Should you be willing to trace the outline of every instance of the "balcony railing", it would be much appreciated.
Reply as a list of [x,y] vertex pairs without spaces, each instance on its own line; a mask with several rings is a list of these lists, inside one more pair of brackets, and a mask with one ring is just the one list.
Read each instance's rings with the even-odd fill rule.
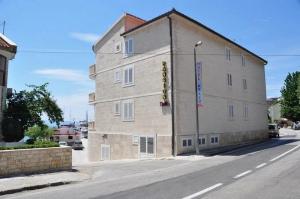
[[93,120],[92,122],[88,122],[88,130],[90,131],[94,131],[95,129],[95,123]]
[[96,65],[94,64],[90,66],[89,67],[89,78],[94,80],[96,75]]
[[95,92],[93,92],[89,94],[89,103],[95,102]]

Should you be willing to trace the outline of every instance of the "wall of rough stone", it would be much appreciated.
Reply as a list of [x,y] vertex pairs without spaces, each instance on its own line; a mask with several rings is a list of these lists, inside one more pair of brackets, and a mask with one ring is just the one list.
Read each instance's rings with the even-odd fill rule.
[[0,176],[16,175],[21,174],[27,174],[45,172],[64,170],[70,170],[72,167],[72,151],[71,147],[55,147],[51,148],[45,148],[29,149],[7,150],[0,150]]

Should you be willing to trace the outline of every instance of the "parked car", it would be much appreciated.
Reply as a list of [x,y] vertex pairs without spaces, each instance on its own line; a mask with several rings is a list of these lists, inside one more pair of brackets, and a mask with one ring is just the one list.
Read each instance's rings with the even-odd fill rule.
[[295,129],[293,130],[300,130],[300,121],[296,121],[294,124],[293,128]]
[[67,146],[67,142],[63,141],[60,141],[59,144],[61,146]]
[[73,145],[72,148],[75,150],[83,150],[84,146],[83,148],[82,141],[78,140],[76,140]]
[[270,139],[271,138],[275,137],[279,138],[280,137],[279,134],[279,130],[277,126],[277,124],[269,124],[268,127],[268,131]]

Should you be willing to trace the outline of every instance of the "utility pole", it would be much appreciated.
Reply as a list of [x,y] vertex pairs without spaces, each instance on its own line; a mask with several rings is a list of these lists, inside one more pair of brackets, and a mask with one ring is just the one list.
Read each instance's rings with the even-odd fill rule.
[[3,28],[2,32],[3,36],[5,33],[5,29],[6,21],[4,20],[2,24]]

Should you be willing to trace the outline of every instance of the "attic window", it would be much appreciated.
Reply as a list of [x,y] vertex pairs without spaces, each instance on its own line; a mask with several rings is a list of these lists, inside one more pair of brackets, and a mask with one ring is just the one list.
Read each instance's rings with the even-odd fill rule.
[[117,53],[121,52],[122,47],[121,42],[117,42],[115,45],[115,53]]

